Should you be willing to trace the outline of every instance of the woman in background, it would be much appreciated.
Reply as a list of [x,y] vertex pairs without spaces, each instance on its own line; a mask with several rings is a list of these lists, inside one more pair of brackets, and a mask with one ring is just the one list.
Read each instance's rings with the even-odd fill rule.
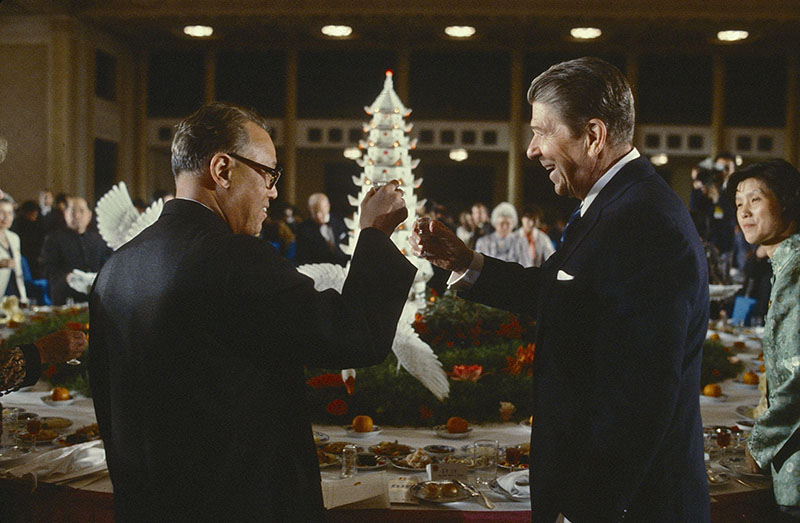
[[21,260],[20,237],[9,229],[14,221],[14,210],[13,203],[4,197],[0,201],[0,288],[3,292],[3,296],[18,296],[21,302],[28,302],[23,277],[23,272]]
[[502,202],[495,207],[491,214],[491,223],[495,231],[478,239],[475,246],[475,250],[481,253],[504,261],[515,262],[527,267],[533,266],[527,242],[523,237],[511,232],[518,226],[518,215],[513,205],[507,202]]
[[767,398],[767,409],[756,421],[747,443],[746,454],[752,472],[772,472],[774,495],[781,511],[795,518],[800,518],[800,405],[800,235],[797,230],[800,219],[800,171],[781,159],[752,165],[730,176],[728,190],[734,192],[737,220],[748,243],[762,246],[772,263],[773,281],[762,342],[766,372]]

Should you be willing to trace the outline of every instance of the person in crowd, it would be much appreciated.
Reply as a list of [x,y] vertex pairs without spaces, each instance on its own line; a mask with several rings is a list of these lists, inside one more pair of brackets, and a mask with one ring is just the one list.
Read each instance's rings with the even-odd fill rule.
[[259,237],[273,245],[289,261],[294,262],[296,255],[296,237],[292,230],[281,217],[286,215],[283,213],[282,204],[271,205],[275,208],[275,214],[279,219],[274,219],[270,216],[264,221]]
[[32,344],[10,347],[0,347],[0,396],[16,390],[22,387],[34,385],[40,377],[43,364],[51,364],[63,362],[80,357],[88,344],[87,336],[82,331],[68,330],[60,330],[40,338]]
[[3,292],[2,296],[17,296],[22,303],[28,301],[23,274],[20,236],[10,230],[15,215],[13,203],[5,198],[0,198],[0,288]]
[[297,227],[302,220],[300,218],[294,205],[286,204],[284,208],[283,213],[282,221],[288,226],[294,236],[297,232]]
[[317,292],[311,279],[301,274],[273,248],[257,237],[272,201],[278,197],[277,182],[281,172],[265,119],[248,110],[219,102],[207,104],[178,124],[172,145],[172,165],[176,183],[176,199],[167,202],[159,220],[117,251],[98,274],[90,299],[92,356],[89,361],[93,399],[113,484],[116,521],[286,521],[325,522],[317,457],[309,417],[303,367],[334,368],[363,367],[381,362],[389,352],[416,270],[388,237],[408,215],[397,180],[367,194],[361,205],[359,238],[343,289]]
[[490,222],[488,208],[483,202],[475,202],[471,208],[471,213],[474,224],[474,230],[472,235],[468,244],[471,248],[474,248],[479,238],[486,235],[491,234],[494,230]]
[[727,182],[729,178],[736,170],[736,158],[731,152],[723,151],[715,155],[713,162],[714,169],[719,173],[720,183],[724,188],[727,188]]
[[532,107],[531,127],[533,135],[526,154],[544,166],[557,194],[582,200],[562,234],[560,248],[539,268],[527,268],[473,252],[437,221],[412,233],[413,251],[454,272],[449,283],[466,298],[494,306],[537,315],[536,357],[531,448],[531,509],[533,521],[553,522],[559,513],[572,521],[704,522],[710,519],[699,403],[701,352],[707,330],[709,298],[706,264],[702,246],[685,205],[632,145],[635,118],[632,94],[627,80],[615,66],[597,58],[585,57],[552,66],[533,80],[527,95]]
[[520,235],[512,233],[518,224],[518,215],[513,205],[507,202],[502,202],[493,209],[491,216],[491,223],[495,231],[479,238],[476,243],[475,250],[479,252],[501,260],[519,263],[526,267],[533,266],[527,243]]
[[89,229],[92,213],[85,199],[81,197],[70,197],[65,213],[67,227],[53,230],[46,236],[42,247],[41,262],[42,269],[49,282],[51,297],[54,305],[64,305],[69,297],[77,302],[86,302],[88,296],[73,289],[67,284],[67,276],[76,269],[86,272],[98,272],[112,252],[97,232]]
[[22,256],[27,260],[31,273],[31,277],[35,279],[40,278],[41,274],[39,264],[39,257],[44,239],[44,233],[41,220],[39,218],[39,206],[34,200],[26,200],[20,207],[12,226],[12,230],[17,233],[20,239],[20,247]]
[[350,257],[342,251],[340,246],[348,240],[348,230],[343,220],[331,214],[329,198],[323,193],[313,193],[308,200],[310,218],[301,223],[297,228],[297,248],[296,261],[297,265],[316,263],[331,263],[345,266]]
[[39,192],[38,199],[39,215],[43,218],[49,215],[53,210],[54,199],[52,191],[46,188],[44,188]]
[[797,230],[800,219],[800,172],[785,160],[773,160],[754,164],[733,173],[729,179],[728,190],[735,204],[738,222],[749,244],[762,246],[772,263],[773,281],[762,341],[766,374],[768,408],[757,420],[747,440],[746,454],[753,472],[772,473],[774,496],[780,509],[794,518],[800,518],[800,407],[800,287],[800,235]]
[[[65,213],[67,205],[67,195],[63,193],[56,195],[55,199],[48,198],[45,193],[44,197],[40,192],[40,209],[46,209],[47,207],[43,206],[43,202],[51,201],[53,202],[48,212],[44,215],[44,210],[40,211],[41,226],[45,235],[52,231],[64,228],[66,227]],[[46,193],[50,191],[45,189]]]
[[459,224],[455,232],[459,239],[466,244],[469,242],[475,230],[475,223],[470,212],[462,211],[459,215]]
[[522,265],[527,267],[531,266],[540,267],[544,262],[548,258],[556,251],[550,239],[539,227],[543,217],[543,210],[537,206],[532,206],[524,211],[521,220],[521,227],[517,233],[524,239],[527,245],[529,257],[527,262]]

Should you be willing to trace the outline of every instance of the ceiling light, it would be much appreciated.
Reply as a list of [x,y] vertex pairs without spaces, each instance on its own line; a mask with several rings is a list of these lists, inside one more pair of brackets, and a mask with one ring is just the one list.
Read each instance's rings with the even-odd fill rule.
[[667,155],[662,153],[658,154],[656,154],[652,156],[650,160],[653,165],[656,166],[662,166],[667,164],[669,160]]
[[190,26],[185,26],[183,29],[184,34],[194,38],[206,38],[212,36],[215,30],[212,27],[203,25],[192,25]]
[[457,148],[455,149],[451,149],[449,153],[449,158],[454,161],[459,162],[466,160],[468,157],[468,153],[465,149],[461,148]]
[[353,31],[352,27],[345,25],[326,25],[321,28],[321,31],[324,35],[335,38],[343,38],[347,37],[351,35]]
[[444,29],[445,34],[451,37],[456,38],[469,38],[476,34],[476,28],[471,26],[449,26]]
[[344,157],[351,160],[355,160],[361,157],[361,152],[359,148],[354,146],[355,147],[348,147],[344,149],[343,154]]
[[593,27],[578,27],[570,29],[570,34],[573,38],[581,40],[587,40],[594,39],[600,37],[602,33],[601,29]]
[[742,30],[725,30],[717,32],[717,37],[719,41],[727,42],[731,42],[743,40],[749,37],[749,32]]

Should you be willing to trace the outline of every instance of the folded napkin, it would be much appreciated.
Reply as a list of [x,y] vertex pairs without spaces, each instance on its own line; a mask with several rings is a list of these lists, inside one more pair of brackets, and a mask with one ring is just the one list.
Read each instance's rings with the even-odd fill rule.
[[23,463],[6,470],[6,474],[19,478],[30,476],[36,481],[40,480],[47,481],[61,481],[70,477],[76,477],[83,474],[105,469],[107,464],[102,440],[98,440],[67,447],[60,448],[40,453],[34,454],[32,458],[27,460]]
[[345,479],[322,479],[322,489],[324,505],[327,510],[345,505],[349,508],[390,508],[386,471],[381,471],[376,473],[358,475]]
[[521,471],[512,472],[498,479],[496,483],[514,497],[519,498],[530,498],[529,471],[527,470],[519,470]]

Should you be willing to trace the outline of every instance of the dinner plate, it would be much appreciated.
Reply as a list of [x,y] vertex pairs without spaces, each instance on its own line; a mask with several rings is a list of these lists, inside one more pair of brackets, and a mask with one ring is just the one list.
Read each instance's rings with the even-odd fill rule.
[[[471,495],[469,491],[458,485],[450,481],[424,481],[411,486],[411,494],[417,498],[425,501],[439,504],[456,502],[468,499]],[[440,486],[452,484],[456,486],[457,490],[457,494],[454,496],[447,497],[440,494],[436,497],[426,497],[426,491],[429,484],[436,484]]]
[[[368,453],[360,453],[357,457],[357,470],[367,471],[376,470],[386,467],[390,463],[390,458],[385,456],[376,455]],[[376,465],[363,465],[359,463],[359,459],[365,459],[361,456],[369,456],[376,459]]]
[[437,444],[433,445],[428,445],[422,448],[424,451],[431,455],[436,457],[440,457],[452,454],[456,451],[455,447],[447,445],[442,445]]
[[500,485],[496,480],[492,480],[489,484],[490,489],[495,492],[505,497],[510,500],[515,501],[530,501],[530,495],[526,496],[516,496],[509,492]]
[[719,465],[724,468],[737,475],[749,478],[767,481],[771,481],[771,476],[764,474],[755,474],[749,471],[749,470],[745,456],[741,455],[736,455],[734,456],[730,456],[722,457],[719,461]]
[[426,472],[426,465],[421,468],[416,468],[405,465],[404,456],[403,458],[399,457],[390,458],[393,466],[398,469],[406,471],[415,472]]
[[722,486],[726,485],[730,483],[731,479],[726,473],[717,471],[712,471],[714,472],[713,476],[714,480],[713,481],[707,472],[707,481],[709,488],[713,488]]
[[341,465],[341,457],[337,455],[330,453],[325,453],[329,458],[332,458],[332,461],[325,463],[319,463],[318,459],[318,464],[320,468],[326,468],[331,467],[337,465]]
[[70,398],[66,400],[52,400],[51,395],[49,394],[40,397],[42,402],[49,406],[58,407],[62,407],[70,405],[77,399],[76,392],[70,391]]
[[[45,444],[54,443],[59,436],[59,435],[55,430],[49,429],[41,429],[41,432],[37,435],[36,440],[37,445],[41,444]],[[32,441],[32,437],[26,430],[17,434],[17,440],[28,442]]]
[[525,418],[527,419],[524,419],[518,424],[528,429],[531,429],[531,419],[529,418]]
[[741,405],[737,406],[735,410],[737,414],[746,418],[753,420],[755,419],[754,415],[754,411],[757,406],[755,405]]
[[327,434],[321,432],[315,431],[313,431],[313,434],[315,445],[322,445],[328,442],[330,438]]
[[381,433],[381,427],[374,425],[370,432],[360,432],[353,430],[352,426],[343,426],[346,432],[348,437],[359,438],[365,438],[375,436]]
[[463,439],[469,437],[473,430],[472,428],[468,428],[466,432],[454,433],[448,432],[445,426],[440,425],[434,427],[435,432],[439,437],[447,439]]
[[[328,443],[321,447],[321,450],[334,454],[342,454],[342,450],[345,445],[353,445],[353,443],[347,442],[337,441],[339,442],[332,442]],[[364,448],[356,445],[357,453],[362,453],[366,450]]]
[[743,382],[741,377],[739,377],[731,382],[732,384],[738,388],[742,389],[746,389],[750,390],[759,388],[758,387],[758,383],[754,384],[748,384]]
[[73,425],[73,421],[62,417],[51,416],[41,418],[42,422],[42,429],[50,429],[54,430],[59,431],[66,429]]
[[717,397],[702,395],[701,393],[700,398],[700,404],[710,404],[726,402],[728,398],[727,394],[723,394]]
[[15,446],[0,448],[0,463],[6,463],[20,458],[26,455],[30,452],[29,448],[15,445]]
[[416,448],[403,444],[399,444],[396,442],[381,442],[384,443],[389,443],[389,445],[376,444],[369,447],[369,451],[373,454],[390,457],[404,457],[416,451]]

